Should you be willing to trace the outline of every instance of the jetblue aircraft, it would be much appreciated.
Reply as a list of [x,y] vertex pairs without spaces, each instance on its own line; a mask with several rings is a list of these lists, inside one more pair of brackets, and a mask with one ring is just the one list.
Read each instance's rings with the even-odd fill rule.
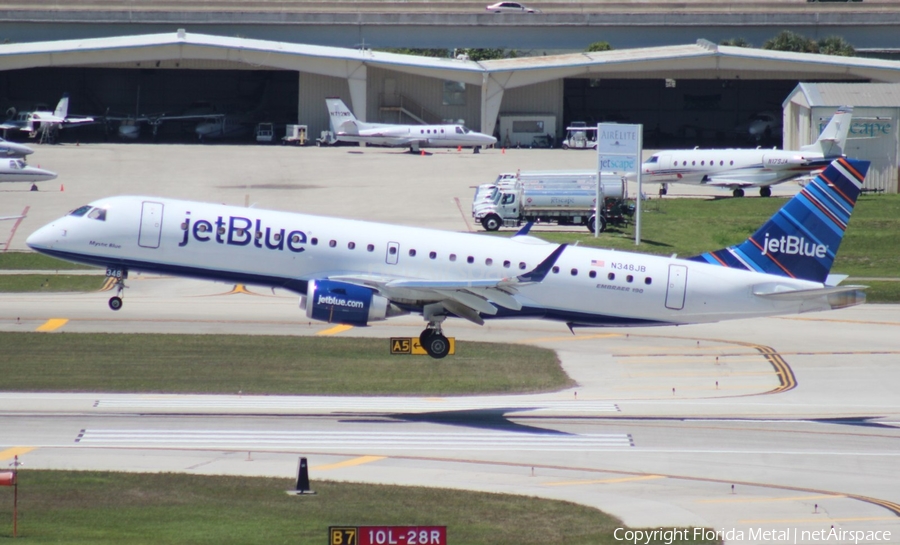
[[759,187],[760,196],[767,197],[771,195],[771,186],[790,180],[809,176],[821,170],[833,160],[842,156],[851,124],[852,107],[846,106],[839,108],[815,142],[798,150],[754,149],[714,149],[666,150],[653,154],[641,167],[644,182],[659,182],[665,184],[671,182],[715,186],[731,189],[735,197],[742,197],[746,187]]
[[327,98],[326,103],[329,113],[331,129],[336,141],[371,143],[375,145],[397,146],[404,147],[409,146],[411,152],[418,152],[420,147],[473,147],[478,148],[495,144],[497,140],[492,136],[473,131],[461,124],[421,125],[411,125],[368,123],[359,121],[340,98]]
[[870,163],[842,158],[833,162],[744,243],[686,259],[554,244],[527,235],[527,227],[511,239],[153,197],[119,196],[102,199],[81,207],[34,232],[25,242],[37,252],[76,262],[107,267],[107,275],[117,279],[118,293],[108,301],[113,311],[122,307],[121,292],[129,270],[283,288],[297,292],[307,316],[321,321],[362,326],[400,314],[419,313],[427,323],[419,341],[433,358],[445,357],[450,346],[441,329],[445,318],[455,316],[482,325],[487,318],[541,318],[561,321],[573,326],[636,326],[698,323],[834,309],[864,303],[863,286],[837,286],[844,279],[828,275]]

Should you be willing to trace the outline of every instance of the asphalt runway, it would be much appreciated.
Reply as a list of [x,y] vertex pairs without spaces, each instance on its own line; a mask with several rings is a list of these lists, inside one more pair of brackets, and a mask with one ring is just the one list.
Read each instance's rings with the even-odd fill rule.
[[[597,507],[636,527],[700,526],[744,532],[741,542],[760,529],[785,529],[802,544],[802,532],[826,529],[891,532],[890,543],[900,537],[900,431],[899,360],[900,305],[866,305],[832,312],[668,328],[578,329],[573,336],[563,324],[530,320],[494,321],[480,327],[461,320],[447,321],[444,331],[458,339],[529,343],[556,349],[576,388],[536,395],[443,398],[219,396],[0,393],[1,463],[19,453],[27,468],[96,469],[294,477],[299,456],[308,456],[312,480],[323,479],[447,487],[558,498]],[[38,193],[3,186],[0,215],[14,214],[29,206],[28,217],[11,236],[10,247],[19,249],[30,231],[75,207],[102,196],[124,193],[190,198],[463,230],[472,186],[514,169],[591,168],[592,153],[569,150],[488,150],[479,155],[451,150],[421,158],[386,149],[112,145],[39,147],[31,162],[61,172]],[[297,297],[283,291],[138,275],[130,280],[123,309],[115,314],[105,306],[109,293],[65,294],[0,294],[0,331],[229,333],[392,337],[417,335],[424,322],[409,316],[350,330],[308,321],[297,306]],[[452,357],[437,363],[423,356],[421,365],[453,365]],[[775,193],[797,190],[787,183]]]

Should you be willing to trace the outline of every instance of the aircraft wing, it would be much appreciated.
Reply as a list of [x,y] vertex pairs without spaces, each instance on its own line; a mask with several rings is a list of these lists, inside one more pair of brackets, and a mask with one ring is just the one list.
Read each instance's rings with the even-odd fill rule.
[[783,182],[809,173],[805,171],[793,173],[784,171],[760,170],[758,171],[736,171],[733,173],[723,173],[711,176],[702,182],[705,185],[717,187],[737,188],[765,186]]
[[89,123],[94,123],[95,121],[93,117],[83,117],[81,118],[66,118],[63,122],[64,125],[82,124]]
[[542,282],[567,245],[561,244],[534,269],[524,274],[512,277],[464,281],[448,281],[395,278],[376,275],[342,275],[328,276],[329,280],[345,282],[375,289],[381,295],[392,301],[414,302],[418,304],[440,303],[447,311],[480,325],[484,322],[479,314],[494,315],[498,313],[498,307],[519,311],[523,305],[514,297],[518,286]]
[[5,123],[1,123],[3,124],[0,124],[0,129],[5,130],[13,129],[17,129],[21,127],[18,125],[9,124]]

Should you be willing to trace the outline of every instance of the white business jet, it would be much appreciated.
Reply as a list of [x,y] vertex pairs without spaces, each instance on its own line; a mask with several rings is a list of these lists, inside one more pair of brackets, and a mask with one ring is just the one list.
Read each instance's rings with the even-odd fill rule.
[[35,167],[29,165],[22,159],[0,159],[0,182],[37,182],[55,179],[57,175],[56,173],[48,170]]
[[542,318],[566,322],[571,326],[634,326],[699,323],[842,308],[864,302],[863,286],[839,286],[829,273],[869,165],[865,160],[837,159],[744,243],[686,259],[554,244],[527,235],[527,227],[512,239],[153,197],[119,196],[102,199],[77,209],[32,233],[26,242],[33,250],[70,261],[107,267],[107,275],[117,279],[118,293],[108,301],[114,311],[122,307],[121,293],[129,269],[196,278],[283,288],[297,292],[307,316],[321,321],[362,326],[400,314],[421,313],[427,324],[419,339],[428,354],[438,359],[448,354],[449,344],[441,329],[445,318],[455,316],[481,325],[488,318]]
[[34,152],[30,147],[20,144],[8,141],[4,139],[0,138],[0,162],[2,158],[13,159],[23,159]]
[[760,196],[767,197],[771,195],[771,185],[810,176],[824,168],[833,160],[842,156],[851,124],[852,108],[846,106],[838,109],[817,140],[813,144],[802,146],[800,150],[754,149],[716,149],[666,150],[653,154],[642,166],[642,182],[680,183],[721,187],[731,189],[735,197],[742,197],[746,187],[759,187]]
[[17,129],[29,132],[32,139],[40,133],[41,141],[46,140],[54,131],[67,126],[84,124],[95,122],[92,117],[68,117],[69,95],[64,93],[54,112],[38,110],[19,112],[0,125],[0,130]]
[[329,112],[331,129],[336,140],[347,142],[359,142],[378,145],[409,147],[411,152],[418,152],[421,147],[473,147],[477,149],[495,144],[496,137],[473,131],[461,124],[421,125],[410,125],[371,123],[359,121],[340,98],[326,98],[326,104]]

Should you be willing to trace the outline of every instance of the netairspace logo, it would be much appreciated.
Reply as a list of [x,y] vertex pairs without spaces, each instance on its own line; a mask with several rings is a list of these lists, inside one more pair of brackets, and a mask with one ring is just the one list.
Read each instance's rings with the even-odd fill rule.
[[832,528],[820,530],[789,528],[775,528],[723,529],[715,530],[707,528],[661,528],[650,530],[628,530],[618,527],[612,536],[618,541],[635,545],[648,545],[651,541],[671,545],[677,541],[715,541],[759,543],[846,543],[874,543],[891,541],[891,531],[879,530],[848,530]]

